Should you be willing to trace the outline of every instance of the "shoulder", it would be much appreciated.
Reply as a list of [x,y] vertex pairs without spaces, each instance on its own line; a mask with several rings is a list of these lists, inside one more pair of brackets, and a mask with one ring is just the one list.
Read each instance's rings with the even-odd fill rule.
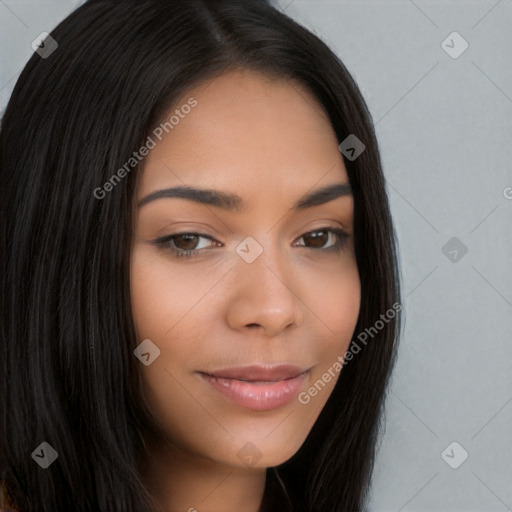
[[18,512],[14,504],[11,500],[6,487],[4,481],[0,480],[0,512]]

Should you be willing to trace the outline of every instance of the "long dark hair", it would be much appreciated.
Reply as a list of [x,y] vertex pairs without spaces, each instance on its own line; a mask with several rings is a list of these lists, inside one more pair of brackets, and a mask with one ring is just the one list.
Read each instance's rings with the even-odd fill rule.
[[[1,474],[20,511],[62,510],[123,512],[151,510],[151,497],[142,482],[138,466],[145,449],[145,432],[152,431],[152,418],[142,392],[140,366],[132,353],[137,344],[130,305],[129,263],[137,167],[119,181],[106,199],[98,200],[92,192],[106,183],[143,143],[170,106],[192,86],[234,68],[249,68],[279,77],[294,79],[307,87],[325,109],[340,143],[353,133],[366,146],[359,158],[344,158],[355,204],[354,231],[356,256],[361,282],[362,304],[351,347],[358,343],[356,337],[400,302],[396,244],[373,123],[363,97],[344,65],[320,39],[265,2],[254,0],[152,0],[136,1],[88,0],[50,33],[59,46],[47,59],[35,53],[22,71],[2,120],[0,136],[0,343],[2,383],[1,403]],[[400,315],[396,311],[345,366],[329,400],[300,450],[278,469],[296,510],[327,512],[364,510],[382,418],[382,408],[400,332]],[[47,470],[34,463],[31,453],[44,441],[57,451],[58,459]]]

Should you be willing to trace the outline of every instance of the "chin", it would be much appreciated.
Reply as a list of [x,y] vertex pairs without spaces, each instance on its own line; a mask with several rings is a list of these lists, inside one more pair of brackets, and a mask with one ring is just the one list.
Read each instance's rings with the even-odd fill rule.
[[223,449],[219,454],[228,464],[240,467],[265,468],[278,466],[284,463],[294,456],[300,448],[307,436],[308,432],[299,432],[300,437],[295,429],[295,435],[281,435],[269,428],[265,432],[257,436],[240,436],[230,442],[229,451],[231,452],[228,460],[226,460],[226,453],[228,453],[228,449]]

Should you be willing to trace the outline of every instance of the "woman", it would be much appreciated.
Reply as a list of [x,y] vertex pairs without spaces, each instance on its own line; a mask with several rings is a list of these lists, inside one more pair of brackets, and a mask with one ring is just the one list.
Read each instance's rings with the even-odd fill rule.
[[18,80],[2,122],[0,138],[1,184],[1,336],[4,380],[2,394],[2,478],[17,511],[75,510],[128,511],[364,511],[386,387],[396,354],[401,309],[395,241],[375,133],[364,99],[343,64],[319,39],[262,0],[127,1],[89,0],[60,24],[42,46],[54,50],[33,55]]

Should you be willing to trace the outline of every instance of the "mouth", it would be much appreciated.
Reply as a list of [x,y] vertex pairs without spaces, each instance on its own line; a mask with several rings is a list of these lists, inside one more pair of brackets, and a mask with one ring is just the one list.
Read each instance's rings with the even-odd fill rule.
[[231,368],[210,372],[198,372],[202,379],[226,398],[237,405],[250,409],[259,411],[277,409],[289,403],[298,393],[310,369],[304,369],[297,366],[287,364],[269,367],[256,365],[244,367]]

